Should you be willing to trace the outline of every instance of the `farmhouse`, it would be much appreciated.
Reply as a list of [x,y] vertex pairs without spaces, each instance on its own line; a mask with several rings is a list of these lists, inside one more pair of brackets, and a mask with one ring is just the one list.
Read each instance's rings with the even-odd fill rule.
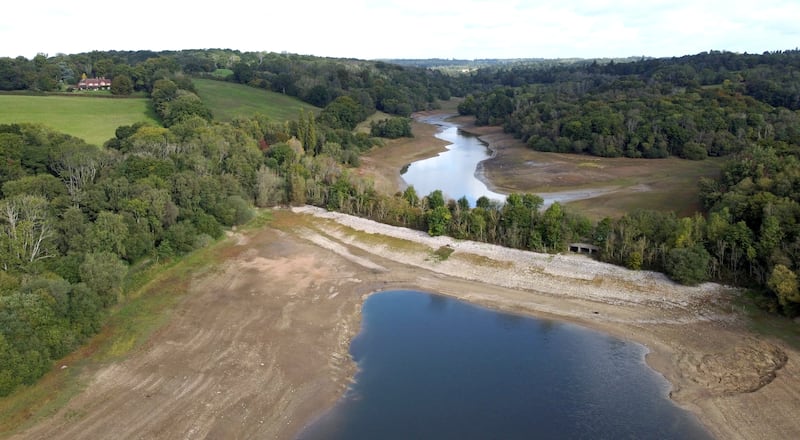
[[106,90],[110,89],[111,85],[111,80],[110,80],[103,77],[99,78],[89,78],[81,79],[77,87],[81,90]]

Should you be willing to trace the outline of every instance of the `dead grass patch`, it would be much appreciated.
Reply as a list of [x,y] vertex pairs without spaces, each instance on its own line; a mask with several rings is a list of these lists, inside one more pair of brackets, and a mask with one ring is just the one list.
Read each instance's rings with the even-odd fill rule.
[[510,269],[515,265],[511,262],[503,260],[497,260],[489,258],[485,256],[476,254],[459,252],[452,258],[460,260],[473,265],[498,269]]
[[421,252],[430,252],[430,248],[422,244],[411,241],[385,235],[376,233],[370,233],[349,228],[339,227],[342,231],[355,240],[368,245],[383,246],[395,251],[400,251],[412,253]]
[[453,254],[454,250],[451,246],[446,245],[440,247],[432,252],[428,260],[431,260],[435,262],[440,262],[446,260]]
[[519,141],[512,141],[504,134],[494,134],[488,137],[505,146],[495,149],[497,153],[494,158],[483,163],[485,176],[496,190],[503,192],[522,192],[541,193],[576,190],[604,187],[616,187],[616,191],[603,196],[568,203],[589,217],[600,218],[607,216],[616,217],[636,209],[652,209],[662,211],[673,211],[680,215],[691,215],[699,209],[699,179],[703,177],[717,177],[725,158],[711,158],[701,161],[690,161],[677,158],[657,159],[595,158],[587,160],[587,156],[536,152],[526,147]]

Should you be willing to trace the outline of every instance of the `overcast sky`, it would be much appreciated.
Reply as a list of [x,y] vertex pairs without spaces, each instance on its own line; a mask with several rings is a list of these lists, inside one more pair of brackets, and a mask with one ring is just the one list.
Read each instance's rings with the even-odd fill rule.
[[76,53],[94,50],[167,50],[216,48],[293,53],[366,59],[385,58],[556,58],[577,57],[678,56],[712,50],[755,53],[800,47],[800,0],[519,0],[288,0],[275,2],[230,0],[210,2],[162,0],[139,0],[132,2],[74,2],[39,0],[4,2],[0,19],[0,56],[23,56],[30,58],[37,54]]

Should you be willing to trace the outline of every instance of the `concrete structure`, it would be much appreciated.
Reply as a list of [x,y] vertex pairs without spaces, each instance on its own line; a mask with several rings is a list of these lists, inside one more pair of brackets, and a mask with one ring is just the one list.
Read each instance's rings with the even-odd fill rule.
[[584,253],[593,254],[599,252],[599,247],[591,244],[583,243],[569,243],[569,251],[577,253]]

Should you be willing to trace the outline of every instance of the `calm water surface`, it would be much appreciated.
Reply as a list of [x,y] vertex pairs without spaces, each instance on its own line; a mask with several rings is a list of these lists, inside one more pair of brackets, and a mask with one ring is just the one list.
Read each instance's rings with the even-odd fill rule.
[[461,132],[456,124],[444,121],[445,116],[440,115],[422,120],[424,122],[441,126],[443,130],[435,136],[451,143],[445,151],[437,156],[412,163],[402,175],[406,183],[413,186],[420,197],[425,196],[438,189],[442,190],[446,199],[450,198],[456,200],[464,196],[469,200],[470,206],[474,207],[477,199],[483,196],[500,201],[505,201],[505,195],[490,191],[484,183],[475,176],[478,163],[490,157],[490,152],[485,144],[476,137]]
[[360,368],[354,383],[337,406],[300,435],[301,440],[341,439],[710,439],[692,415],[679,409],[667,399],[668,382],[644,364],[645,347],[570,324],[499,313],[445,297],[410,291],[393,291],[371,295],[364,304],[362,330],[350,349]]
[[[477,176],[480,162],[491,157],[490,151],[485,144],[476,137],[460,130],[458,125],[444,120],[450,115],[437,115],[422,119],[423,122],[440,126],[442,130],[435,136],[451,143],[444,152],[434,157],[410,163],[401,176],[408,185],[413,185],[420,197],[425,196],[438,189],[442,190],[446,199],[458,199],[464,195],[470,203],[473,208],[477,199],[484,196],[504,203],[506,195],[491,191]],[[576,200],[592,198],[613,191],[613,187],[592,188],[544,193],[539,193],[543,200],[542,208],[545,209],[555,202],[565,203]]]

